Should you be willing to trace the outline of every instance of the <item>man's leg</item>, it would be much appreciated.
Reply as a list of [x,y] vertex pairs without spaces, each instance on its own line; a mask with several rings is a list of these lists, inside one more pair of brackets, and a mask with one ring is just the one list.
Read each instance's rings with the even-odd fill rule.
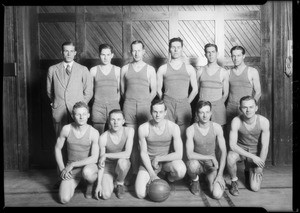
[[256,192],[260,190],[261,184],[263,177],[263,169],[259,167],[251,167],[250,170],[250,178],[248,179],[250,179],[249,183],[250,181],[250,186],[251,190],[255,191]]
[[146,169],[144,167],[140,167],[142,168],[138,171],[137,177],[135,183],[135,190],[137,198],[142,199],[146,197],[147,195],[147,184],[148,184],[150,180],[150,176]]
[[201,166],[198,160],[190,160],[186,162],[187,168],[187,173],[190,178],[190,183],[189,187],[192,194],[199,196],[200,194],[200,187],[199,178],[200,168]]
[[62,180],[59,189],[59,201],[63,204],[65,204],[69,202],[73,196],[76,188],[80,181],[80,179],[70,179],[68,180]]
[[235,196],[237,196],[239,194],[238,187],[237,167],[236,162],[237,164],[237,161],[241,160],[239,154],[236,153],[232,151],[229,151],[227,157],[227,166],[228,172],[231,178],[231,186],[230,193]]
[[82,173],[83,179],[85,179],[87,183],[85,195],[86,198],[92,198],[93,187],[96,180],[97,180],[98,172],[98,168],[96,164],[89,164],[84,167]]
[[122,199],[124,195],[125,191],[124,190],[124,181],[130,168],[131,164],[129,159],[119,159],[115,170],[117,175],[116,181],[117,189],[116,194],[118,198]]

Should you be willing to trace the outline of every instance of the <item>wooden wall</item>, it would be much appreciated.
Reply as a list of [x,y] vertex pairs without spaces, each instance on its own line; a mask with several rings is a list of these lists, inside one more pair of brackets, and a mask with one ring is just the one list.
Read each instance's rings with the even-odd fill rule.
[[[284,9],[283,4],[290,8],[291,4],[284,2],[268,2],[264,5],[229,5],[217,6],[213,5],[147,6],[57,6],[16,7],[24,13],[23,26],[26,22],[31,27],[24,33],[28,48],[25,53],[28,62],[25,76],[28,93],[26,101],[28,105],[28,136],[26,156],[30,167],[54,168],[54,156],[53,151],[55,140],[50,107],[45,88],[46,84],[46,74],[49,66],[60,61],[61,57],[60,53],[61,45],[65,40],[72,40],[76,42],[77,54],[76,60],[90,68],[98,63],[98,47],[100,43],[109,43],[115,48],[114,64],[121,66],[132,60],[129,53],[130,43],[137,38],[145,42],[146,50],[145,61],[157,68],[168,60],[168,39],[179,35],[184,41],[184,56],[186,61],[197,67],[206,63],[203,48],[205,44],[209,42],[216,43],[219,48],[219,63],[226,68],[231,68],[230,48],[235,45],[243,45],[247,50],[246,63],[258,69],[260,73],[263,94],[259,106],[259,112],[271,120],[271,140],[268,161],[274,164],[291,163],[291,153],[292,137],[291,128],[287,128],[286,123],[291,124],[292,120],[291,110],[286,110],[285,115],[280,115],[279,110],[291,108],[291,79],[283,75],[282,69],[284,57],[286,37],[291,30],[281,26],[292,14],[291,9]],[[9,155],[5,155],[6,163],[6,169],[16,169],[15,163],[20,155],[9,141],[15,137],[15,144],[18,144],[18,136],[11,133],[15,123],[6,123],[4,147]],[[6,97],[16,97],[10,99],[3,108],[4,113],[12,109],[17,112],[17,105],[14,99],[18,100],[16,92],[9,92],[8,88],[15,89],[17,87],[8,85],[9,77],[5,78]],[[13,41],[7,38],[6,48],[21,41]],[[7,7],[7,14],[11,10],[16,10],[15,7]],[[5,117],[5,121],[14,122],[13,118]],[[7,37],[11,36],[8,31],[4,33]],[[17,113],[14,117],[16,123],[18,121]],[[284,100],[278,104],[276,100]],[[8,26],[11,22],[6,19]],[[19,17],[15,16],[11,21]]]

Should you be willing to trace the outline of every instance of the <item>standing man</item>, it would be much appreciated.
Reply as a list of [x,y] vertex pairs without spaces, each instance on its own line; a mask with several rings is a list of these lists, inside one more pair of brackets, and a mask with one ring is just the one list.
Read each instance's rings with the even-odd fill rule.
[[139,158],[138,141],[137,130],[139,125],[149,120],[151,116],[149,109],[151,102],[156,95],[156,73],[154,67],[151,66],[143,61],[143,57],[145,53],[144,45],[141,41],[137,40],[131,43],[131,53],[134,61],[122,67],[121,72],[121,94],[124,100],[123,110],[125,117],[126,126],[133,127],[135,131],[134,143],[131,158],[132,168],[132,172],[129,177],[129,185],[133,184],[138,171],[139,163]]
[[[77,102],[74,106],[72,111],[74,122],[68,124],[63,127],[57,140],[55,147],[55,157],[60,174],[61,182],[59,189],[59,201],[64,204],[69,202],[73,196],[76,188],[82,178],[87,181],[86,198],[91,198],[93,184],[97,178],[97,173],[98,169],[96,164],[99,154],[99,148],[98,144],[99,136],[99,132],[91,126],[87,124],[88,119],[90,116],[88,105],[84,102]],[[67,151],[68,153],[66,166],[63,159],[62,149],[66,141],[67,145]]]
[[[160,178],[156,175],[161,171],[167,174],[167,181],[170,183],[182,179],[186,173],[186,166],[182,160],[183,150],[183,144],[181,139],[179,126],[170,120],[164,119],[167,113],[167,109],[164,101],[155,99],[151,104],[151,109],[152,119],[139,127],[138,132],[139,136],[140,152],[142,162],[140,166],[135,185],[135,190],[138,198],[145,198],[147,194],[146,192],[147,184],[153,180]],[[174,184],[171,184],[171,188],[174,188]]]
[[[187,156],[189,160],[187,163],[187,172],[191,180],[190,189],[192,193],[199,196],[200,192],[199,176],[202,172],[206,175],[210,192],[213,198],[217,199],[221,198],[225,189],[225,182],[223,177],[223,173],[226,162],[226,154],[227,154],[225,141],[222,127],[217,123],[210,121],[212,114],[212,104],[208,101],[204,101],[200,100],[197,104],[195,112],[197,120],[194,124],[187,128],[187,139],[186,144]],[[215,150],[220,150],[220,156],[218,156],[218,152]]]
[[104,199],[109,199],[111,196],[114,189],[114,180],[116,183],[116,196],[121,200],[124,196],[125,191],[124,188],[124,181],[127,174],[129,170],[131,165],[130,161],[130,157],[132,150],[134,134],[134,129],[130,127],[125,127],[123,126],[125,122],[123,112],[119,109],[115,109],[109,112],[109,129],[103,133],[100,137],[99,143],[100,147],[100,158],[98,164],[98,179],[97,186],[95,192],[95,196],[98,200],[101,196]]
[[245,173],[246,187],[250,183],[251,190],[258,191],[261,185],[263,174],[263,170],[268,152],[270,133],[268,119],[261,115],[256,114],[258,108],[256,99],[251,96],[246,96],[241,98],[240,103],[240,109],[242,113],[241,115],[237,116],[232,120],[230,133],[229,137],[231,150],[229,152],[227,158],[227,168],[231,178],[231,184],[230,193],[235,196],[239,195],[238,185],[237,168],[236,162],[244,161],[245,166],[244,175]]
[[218,50],[217,45],[208,43],[204,46],[205,55],[208,61],[207,65],[200,68],[197,73],[197,79],[199,91],[199,100],[209,101],[212,106],[212,111],[211,120],[216,123],[220,124],[223,127],[226,123],[226,111],[225,102],[228,96],[229,87],[228,76],[228,72],[217,64]]
[[241,46],[235,46],[230,50],[231,56],[234,66],[230,71],[229,78],[229,94],[227,106],[226,110],[228,127],[229,127],[232,119],[236,116],[240,114],[239,107],[239,102],[242,97],[248,95],[253,96],[257,103],[261,95],[261,88],[259,76],[257,69],[246,65],[244,61],[245,57],[245,49]]
[[76,55],[75,45],[71,42],[64,42],[62,45],[62,50],[63,62],[61,62],[52,66],[48,68],[47,83],[47,93],[51,103],[53,119],[54,127],[56,133],[56,137],[58,137],[63,126],[73,121],[72,116],[72,109],[74,104],[79,101],[83,101],[88,104],[91,99],[93,95],[93,81],[89,71],[86,67],[81,65],[74,61],[74,58]]
[[114,55],[112,46],[105,44],[100,44],[99,49],[100,65],[95,66],[90,69],[90,72],[93,78],[94,82],[94,102],[92,108],[92,119],[93,125],[99,132],[101,134],[104,132],[105,126],[108,120],[108,116],[109,112],[113,109],[120,109],[120,103],[119,105],[120,97],[120,67],[111,64],[111,60]]
[[[191,103],[197,94],[198,90],[196,75],[195,69],[191,65],[184,63],[182,59],[183,45],[183,39],[179,38],[172,38],[169,42],[169,51],[171,55],[171,59],[168,63],[163,65],[158,69],[157,76],[157,89],[158,97],[163,99],[167,107],[168,111],[166,118],[174,122],[179,125],[183,142],[185,143],[185,130],[190,124],[192,118]],[[185,152],[184,150],[183,158],[184,162],[186,159]],[[192,90],[189,94],[189,88],[191,86]],[[164,86],[164,93],[162,90]],[[184,148],[185,151],[185,145]]]

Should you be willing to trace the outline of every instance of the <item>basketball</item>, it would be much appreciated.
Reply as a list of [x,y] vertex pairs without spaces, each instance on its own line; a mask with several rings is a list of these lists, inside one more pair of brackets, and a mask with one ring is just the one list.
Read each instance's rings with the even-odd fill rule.
[[151,200],[156,202],[160,202],[164,201],[168,198],[170,194],[171,188],[167,182],[165,180],[161,179],[154,179],[150,184],[148,190],[148,195]]

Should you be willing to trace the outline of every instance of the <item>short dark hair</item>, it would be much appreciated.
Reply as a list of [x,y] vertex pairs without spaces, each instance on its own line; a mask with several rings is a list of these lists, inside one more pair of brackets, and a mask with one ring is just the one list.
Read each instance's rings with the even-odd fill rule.
[[241,50],[243,55],[245,55],[245,48],[241,46],[237,45],[237,46],[232,47],[230,51],[231,55],[233,51],[236,50]]
[[216,44],[209,43],[205,45],[204,48],[204,52],[206,53],[207,48],[212,47],[214,47],[216,51],[217,52],[218,52],[218,48]]
[[101,51],[104,49],[110,49],[111,53],[113,53],[113,47],[111,45],[104,43],[106,44],[100,44],[99,47],[99,54],[101,54]]
[[257,104],[257,103],[256,99],[252,96],[248,95],[249,96],[243,96],[240,100],[240,106],[241,106],[243,101],[255,100],[254,101],[256,106]]
[[182,47],[183,47],[183,41],[180,37],[176,37],[169,40],[169,50],[171,48],[171,44],[174,42],[180,42]]
[[196,108],[196,113],[198,113],[199,109],[200,109],[205,106],[209,106],[211,111],[212,109],[212,105],[210,101],[201,100],[197,103]]
[[64,46],[68,46],[69,45],[74,46],[75,51],[76,49],[76,48],[75,44],[71,41],[68,41],[64,42],[61,46],[62,51],[64,51]]
[[113,113],[118,114],[116,113],[122,114],[123,118],[125,118],[123,111],[120,109],[114,109],[109,112],[109,116],[108,116],[110,120],[112,114],[115,114]]
[[83,101],[78,101],[80,102],[76,102],[73,107],[72,112],[73,115],[75,115],[75,110],[79,108],[86,108],[89,113],[89,109],[90,110],[88,105]]
[[135,44],[142,44],[142,48],[144,49],[144,43],[140,40],[136,40],[132,42],[130,46],[131,48],[131,52],[132,50],[132,46]]
[[167,107],[163,99],[156,98],[152,100],[150,108],[150,112],[152,113],[153,107],[155,105],[164,105],[165,111],[167,110]]

